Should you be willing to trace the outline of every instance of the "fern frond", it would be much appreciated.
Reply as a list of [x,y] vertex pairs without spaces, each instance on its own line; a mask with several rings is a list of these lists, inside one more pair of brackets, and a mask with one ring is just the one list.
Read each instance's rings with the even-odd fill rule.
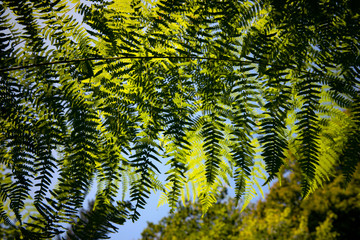
[[90,209],[81,213],[82,217],[78,221],[73,223],[71,230],[67,232],[67,236],[73,239],[82,239],[86,238],[97,239],[108,239],[110,233],[114,233],[119,228],[114,224],[120,225],[124,224],[125,221],[131,207],[129,203],[123,202],[117,202],[116,205],[110,204],[106,202],[106,200],[98,196],[96,200],[95,204],[89,204]]
[[136,171],[140,176],[140,178],[131,184],[130,194],[131,200],[135,202],[133,214],[131,216],[132,221],[138,220],[140,215],[139,208],[143,209],[146,203],[146,199],[150,196],[150,191],[153,187],[150,175],[154,173],[154,170],[160,173],[160,172],[156,166],[151,160],[159,161],[156,156],[157,152],[156,152],[154,147],[145,142],[139,144],[132,149],[136,150],[136,154],[129,157],[135,159],[131,161],[131,165],[137,169]]
[[266,169],[269,174],[268,180],[265,182],[267,183],[274,179],[279,171],[280,168],[283,164],[284,154],[284,150],[287,149],[287,142],[285,138],[285,121],[289,107],[288,101],[290,100],[290,91],[286,84],[287,80],[275,80],[277,81],[270,80],[266,89],[265,98],[268,102],[263,106],[266,110],[264,117],[261,121],[261,129],[259,141],[263,146],[263,151],[262,155],[266,164]]
[[297,114],[299,121],[296,125],[298,126],[299,132],[299,137],[302,144],[301,151],[301,159],[299,160],[300,166],[304,175],[304,179],[302,184],[303,192],[304,197],[309,193],[312,182],[315,176],[316,166],[318,165],[319,157],[318,153],[319,147],[319,128],[317,124],[319,120],[316,112],[320,96],[318,96],[320,87],[309,78],[305,78],[305,80],[300,83],[299,90],[299,95],[303,97],[304,103],[302,107],[302,111],[299,111]]
[[254,165],[252,168],[251,175],[249,176],[244,175],[244,185],[241,187],[244,189],[243,196],[243,204],[241,210],[243,211],[247,206],[253,198],[259,195],[259,193],[264,197],[262,190],[262,188],[259,182],[259,181],[264,182],[268,179],[264,170],[265,168],[262,159],[257,159],[254,161]]
[[344,175],[346,183],[350,182],[352,175],[353,175],[360,160],[360,153],[359,149],[360,143],[359,135],[360,123],[360,104],[359,97],[355,98],[350,111],[350,114],[353,118],[353,122],[349,128],[349,134],[348,139],[346,143],[346,146],[342,155],[340,158],[340,165]]

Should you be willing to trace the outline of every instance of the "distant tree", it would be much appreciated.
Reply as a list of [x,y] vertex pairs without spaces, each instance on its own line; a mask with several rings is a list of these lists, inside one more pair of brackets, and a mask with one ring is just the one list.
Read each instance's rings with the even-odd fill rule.
[[343,181],[342,177],[338,176],[334,178],[328,183],[304,200],[301,200],[301,189],[297,183],[300,179],[299,171],[295,169],[296,173],[291,173],[289,177],[283,179],[282,184],[275,183],[265,201],[259,202],[251,214],[244,220],[241,232],[240,237],[254,236],[256,234],[254,239],[355,239],[360,238],[360,231],[356,226],[360,220],[360,197],[358,193],[360,192],[360,168],[358,167],[353,179],[346,189],[343,188]]
[[256,240],[279,239],[315,239],[319,240],[342,239],[360,239],[360,232],[358,225],[360,218],[360,166],[358,167],[353,179],[344,190],[343,185],[343,180],[341,176],[334,177],[320,189],[316,191],[305,200],[301,200],[301,187],[299,183],[301,173],[298,166],[292,165],[292,172],[282,179],[281,186],[278,181],[271,188],[269,193],[264,201],[260,201],[243,212],[234,204],[235,199],[226,197],[226,192],[222,192],[217,203],[212,206],[202,218],[201,203],[181,205],[176,212],[164,218],[158,223],[148,222],[148,226],[142,233],[142,240],[181,239],[197,240],[204,239],[229,239],[233,240],[242,239]]
[[237,235],[242,222],[242,217],[235,199],[228,198],[226,189],[223,189],[219,195],[217,201],[204,215],[199,202],[194,203],[188,202],[184,205],[179,203],[179,205],[175,213],[163,218],[157,225],[148,221],[148,226],[142,233],[142,239],[192,239],[228,239],[228,237]]

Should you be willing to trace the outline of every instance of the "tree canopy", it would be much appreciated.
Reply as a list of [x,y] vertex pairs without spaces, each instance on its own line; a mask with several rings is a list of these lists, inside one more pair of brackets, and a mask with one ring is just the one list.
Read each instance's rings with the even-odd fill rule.
[[320,240],[343,239],[356,239],[360,237],[360,232],[357,227],[360,220],[360,197],[359,192],[360,166],[355,173],[352,180],[345,190],[342,186],[343,181],[342,176],[338,175],[325,184],[323,188],[315,192],[306,199],[301,201],[301,187],[299,183],[301,173],[298,165],[290,161],[286,170],[282,170],[284,176],[281,183],[277,182],[272,186],[265,200],[261,200],[257,204],[253,204],[242,213],[235,203],[235,199],[228,196],[225,191],[219,194],[217,203],[210,207],[207,213],[202,218],[201,206],[199,202],[182,204],[177,208],[176,212],[165,217],[157,223],[148,222],[147,228],[143,230],[141,239],[147,240],[158,239],[187,239],[191,240],[206,239],[227,239],[231,240],[246,239],[313,239]]
[[[1,110],[0,127],[1,180],[0,187],[0,218],[8,227],[28,239],[51,238],[67,230],[65,224],[74,222],[92,186],[96,185],[96,193],[91,224],[102,231],[96,238],[104,238],[126,219],[137,220],[152,190],[164,192],[160,203],[168,203],[174,211],[180,199],[200,198],[203,214],[215,202],[218,188],[234,179],[237,198],[248,203],[263,182],[268,183],[277,177],[291,146],[295,142],[301,146],[297,160],[301,170],[301,194],[306,197],[332,175],[337,165],[349,183],[360,159],[360,124],[359,63],[360,9],[356,0],[304,0],[298,1],[276,0],[253,1],[239,0],[132,0],[126,1],[86,0],[3,0],[0,9],[0,106]],[[166,167],[166,182],[159,181],[159,172]],[[329,127],[339,131],[328,133]],[[342,119],[341,125],[332,119]]]

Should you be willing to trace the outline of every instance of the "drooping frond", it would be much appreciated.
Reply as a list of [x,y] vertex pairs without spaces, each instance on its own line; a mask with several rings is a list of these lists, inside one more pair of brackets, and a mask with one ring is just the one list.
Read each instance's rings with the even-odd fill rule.
[[306,196],[309,192],[310,185],[313,180],[315,176],[315,170],[318,163],[319,153],[318,154],[319,127],[317,126],[318,118],[316,114],[316,109],[320,98],[317,94],[320,92],[319,89],[320,86],[315,84],[312,80],[305,76],[299,87],[299,94],[303,99],[304,102],[301,111],[297,113],[299,121],[297,125],[299,129],[299,135],[302,146],[301,149],[301,153],[300,166],[305,176],[303,183],[303,195]]
[[349,130],[349,135],[347,140],[345,149],[340,159],[340,165],[342,169],[343,173],[345,177],[346,183],[350,182],[351,178],[355,171],[360,158],[360,152],[359,148],[360,144],[359,134],[360,118],[360,103],[358,96],[353,103],[351,110],[350,108],[350,113],[353,118],[353,124],[349,127],[348,132]]
[[129,213],[130,208],[129,203],[123,202],[117,202],[116,205],[110,204],[104,199],[98,198],[96,200],[97,204],[89,204],[90,209],[81,212],[81,216],[76,223],[75,221],[70,229],[67,233],[67,237],[70,239],[82,239],[86,238],[95,239],[110,239],[109,234],[116,232],[117,228],[115,224],[119,224],[120,225],[124,223]]

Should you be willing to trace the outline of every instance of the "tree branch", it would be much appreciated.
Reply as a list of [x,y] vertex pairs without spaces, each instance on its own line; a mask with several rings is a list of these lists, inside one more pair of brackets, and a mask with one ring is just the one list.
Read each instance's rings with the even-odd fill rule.
[[99,57],[87,58],[70,60],[66,60],[50,62],[41,63],[14,67],[8,68],[0,69],[0,72],[8,72],[17,70],[26,69],[42,66],[71,63],[86,61],[101,60],[110,60],[131,59],[195,59],[204,60],[225,61],[238,62],[244,64],[250,64],[256,62],[260,62],[253,59],[253,61],[249,61],[233,59],[223,59],[219,58],[203,57],[194,57],[188,56],[184,57],[176,56],[173,57],[169,56],[123,56],[121,57],[108,57],[110,58],[103,57]]

